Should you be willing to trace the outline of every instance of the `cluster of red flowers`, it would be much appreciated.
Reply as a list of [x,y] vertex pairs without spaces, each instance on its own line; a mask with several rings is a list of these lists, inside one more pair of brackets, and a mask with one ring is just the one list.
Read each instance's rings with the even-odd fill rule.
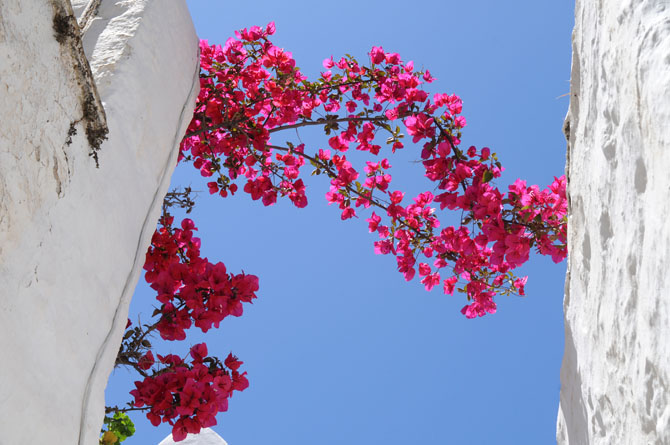
[[193,324],[205,333],[213,326],[218,328],[221,321],[229,315],[241,316],[243,312],[243,303],[249,303],[256,298],[255,292],[259,289],[258,279],[255,275],[237,274],[229,274],[223,262],[213,264],[200,256],[200,239],[193,236],[193,231],[197,230],[192,220],[184,219],[181,223],[181,229],[172,228],[173,217],[167,216],[160,220],[160,228],[153,234],[152,243],[147,252],[144,266],[146,280],[157,293],[157,300],[162,304],[159,310],[161,317],[156,327],[164,340],[184,340],[186,336],[185,331]]
[[172,432],[175,441],[183,441],[188,433],[197,434],[203,428],[216,425],[216,414],[228,410],[228,400],[234,391],[241,391],[249,387],[245,374],[238,371],[242,362],[231,354],[225,360],[223,364],[216,358],[208,357],[206,344],[202,343],[192,347],[190,351],[191,359],[190,364],[177,355],[158,356],[158,364],[149,350],[140,361],[140,367],[146,371],[156,366],[156,370],[142,381],[135,382],[136,389],[131,392],[135,399],[134,405],[139,408],[146,406],[150,408],[146,416],[155,427],[162,422],[168,422],[173,425]]
[[[496,312],[495,294],[523,294],[526,277],[518,278],[511,271],[527,261],[532,247],[560,262],[566,255],[566,216],[565,177],[557,178],[545,191],[518,180],[504,194],[491,181],[501,176],[502,166],[491,149],[459,148],[462,128],[466,125],[461,98],[453,94],[435,94],[431,97],[420,87],[435,80],[428,71],[416,71],[412,62],[404,63],[398,54],[386,52],[380,47],[372,47],[368,65],[359,64],[353,57],[325,60],[321,78],[311,83],[297,68],[291,54],[273,45],[268,37],[275,31],[272,23],[264,29],[257,27],[239,32],[222,47],[201,42],[201,90],[193,119],[181,147],[181,159],[190,160],[203,176],[217,179],[208,183],[210,193],[224,196],[237,190],[236,179],[244,182],[243,190],[266,205],[273,205],[279,196],[287,196],[298,207],[306,206],[305,186],[300,176],[301,168],[309,162],[316,173],[330,177],[330,189],[325,198],[340,208],[342,220],[356,217],[359,208],[375,210],[368,219],[370,230],[378,233],[381,240],[374,243],[376,253],[396,255],[398,269],[408,281],[418,273],[427,291],[440,284],[448,295],[458,287],[470,301],[461,311],[470,318]],[[391,189],[390,160],[367,161],[360,174],[344,153],[351,147],[377,157],[383,148],[375,143],[379,132],[387,133],[391,152],[404,148],[403,135],[394,121],[401,121],[414,144],[422,144],[421,157],[427,179],[435,183],[440,193],[422,192],[409,203],[403,203],[405,193]],[[330,148],[308,152],[304,144],[275,145],[269,140],[276,132],[316,125],[325,128]],[[455,210],[462,214],[460,225],[439,228],[438,210]]]
[[[369,230],[381,238],[373,244],[376,254],[394,254],[398,269],[409,282],[417,273],[428,292],[438,285],[449,295],[457,289],[466,295],[468,302],[461,311],[470,318],[496,312],[495,295],[523,294],[527,277],[518,278],[511,272],[526,262],[532,248],[558,262],[566,257],[566,212],[565,177],[556,178],[545,191],[518,180],[504,193],[493,182],[504,169],[490,148],[460,148],[461,131],[466,125],[461,98],[453,94],[434,94],[431,98],[421,85],[435,81],[429,72],[415,70],[412,62],[404,63],[398,55],[373,46],[367,66],[350,57],[323,60],[324,71],[316,81],[309,81],[297,68],[291,54],[272,44],[268,37],[276,31],[272,23],[265,28],[255,27],[237,32],[223,47],[201,41],[201,89],[193,118],[181,146],[179,161],[192,163],[208,181],[209,192],[225,197],[238,191],[238,181],[244,191],[267,206],[286,196],[298,208],[307,206],[306,187],[300,176],[302,167],[312,165],[312,174],[325,175],[331,180],[326,200],[340,208],[342,221],[357,216],[357,211],[374,210],[367,219]],[[204,331],[217,326],[227,315],[242,315],[242,303],[254,300],[259,281],[254,275],[230,275],[222,263],[213,264],[199,255],[200,239],[193,237],[194,223],[186,218],[180,228],[172,228],[173,218],[165,214],[152,240],[145,262],[146,280],[157,293],[159,319],[154,326],[165,340],[182,340],[192,323]],[[224,363],[207,355],[204,343],[191,349],[192,363],[170,354],[155,361],[150,350],[134,365],[145,377],[133,392],[136,407],[147,407],[151,423],[171,422],[175,441],[216,423],[213,415],[227,409],[227,400],[234,390],[244,390],[249,383],[237,370],[241,363],[231,356]],[[405,193],[392,189],[389,159],[367,160],[362,169],[355,168],[345,154],[351,147],[377,157],[382,151],[378,134],[384,134],[391,153],[404,148],[401,122],[414,144],[421,144],[420,158],[427,178],[435,184],[436,195],[427,191],[404,203]],[[270,138],[277,132],[319,125],[327,133],[329,149],[307,150],[304,144],[273,145]],[[460,224],[441,228],[438,212],[446,209],[460,213]]]
[[[185,340],[185,331],[193,324],[204,332],[216,326],[228,315],[239,316],[243,314],[243,303],[249,303],[256,298],[255,293],[258,289],[258,279],[255,275],[229,274],[222,263],[213,264],[200,256],[200,240],[192,234],[197,229],[191,219],[182,219],[181,228],[172,228],[173,216],[163,215],[146,255],[145,268],[145,279],[157,293],[157,298],[161,305],[154,314],[160,316],[154,326],[164,340]],[[158,356],[158,362],[150,349],[133,364],[145,379],[135,382],[136,389],[130,392],[134,399],[134,407],[147,409],[147,418],[156,426],[163,422],[171,423],[174,440],[183,440],[187,433],[198,433],[201,428],[216,425],[215,414],[228,410],[228,399],[235,390],[241,391],[249,386],[245,374],[238,371],[242,362],[231,354],[221,363],[217,357],[207,357],[207,348],[204,343],[191,347],[190,354],[192,359],[190,363],[175,355]]]

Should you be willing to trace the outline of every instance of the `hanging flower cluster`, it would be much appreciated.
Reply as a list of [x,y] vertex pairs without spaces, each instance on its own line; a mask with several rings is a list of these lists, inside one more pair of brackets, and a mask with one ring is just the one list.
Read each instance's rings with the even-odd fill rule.
[[[238,185],[255,200],[271,206],[280,197],[288,197],[297,208],[307,206],[306,187],[300,176],[305,165],[311,166],[312,174],[324,175],[331,179],[326,201],[339,207],[343,221],[357,216],[360,211],[373,210],[367,220],[371,232],[376,232],[381,239],[374,243],[375,253],[395,255],[398,270],[409,282],[418,274],[427,291],[439,286],[449,295],[457,289],[465,294],[469,303],[461,310],[469,318],[496,312],[495,294],[523,294],[526,277],[518,278],[512,272],[528,260],[532,248],[559,263],[566,255],[566,216],[565,177],[558,178],[544,191],[518,180],[504,193],[494,183],[504,169],[490,148],[460,148],[461,132],[466,125],[461,98],[453,94],[435,94],[431,97],[421,87],[435,80],[428,71],[416,71],[412,62],[403,62],[399,55],[374,46],[365,65],[350,56],[326,60],[320,78],[311,82],[297,68],[291,54],[272,44],[268,37],[275,32],[273,23],[264,28],[256,27],[240,31],[222,47],[201,41],[201,90],[193,119],[182,143],[180,160],[190,162],[207,179],[210,193],[225,197],[238,191]],[[407,201],[404,192],[393,187],[390,160],[381,156],[380,134],[385,134],[390,153],[404,148],[402,127],[413,143],[421,145],[420,156],[426,177],[435,184],[436,193],[427,191]],[[308,150],[304,144],[274,142],[282,132],[310,126],[321,126],[328,137],[329,149]],[[438,216],[446,209],[462,214],[459,225],[443,227]],[[369,154],[370,158],[358,169],[346,155],[350,148]]]
[[173,354],[154,356],[151,343],[146,338],[155,329],[164,340],[185,340],[187,329],[194,325],[206,333],[211,327],[219,327],[220,322],[229,315],[240,316],[243,312],[243,303],[251,303],[258,288],[258,278],[253,275],[228,273],[223,263],[211,263],[200,255],[200,241],[193,233],[198,230],[191,219],[182,220],[179,228],[173,228],[174,219],[164,206],[164,212],[146,255],[145,266],[145,279],[157,293],[157,299],[161,304],[153,314],[158,320],[151,325],[133,327],[129,320],[126,327],[127,331],[116,363],[133,367],[144,379],[135,382],[136,388],[129,393],[135,398],[129,408],[109,408],[108,412],[144,411],[154,427],[165,421],[171,425],[175,441],[183,440],[188,433],[197,433],[202,429],[216,424],[216,414],[228,410],[228,400],[235,391],[242,391],[248,387],[246,372],[240,374],[239,369],[242,364],[232,353],[222,362],[217,357],[209,357],[206,344],[202,343],[190,348],[191,361]]
[[256,298],[255,292],[259,289],[258,279],[255,275],[237,274],[229,274],[223,262],[213,264],[200,256],[200,239],[192,235],[197,229],[191,219],[184,219],[181,223],[181,229],[172,228],[173,216],[166,216],[160,220],[160,227],[154,234],[145,259],[145,279],[157,293],[157,299],[161,304],[159,311],[160,317],[156,327],[162,338],[166,340],[183,340],[187,337],[185,331],[193,324],[205,333],[213,326],[218,328],[221,321],[229,315],[240,317],[243,312],[243,303],[249,303]]
[[245,374],[238,371],[242,362],[231,354],[222,363],[216,358],[207,356],[207,346],[201,342],[190,349],[191,362],[172,354],[164,356],[158,355],[158,362],[154,358],[152,352],[148,351],[139,362],[140,369],[152,371],[151,375],[146,375],[145,380],[135,382],[136,388],[129,393],[135,398],[134,406],[140,408],[146,405],[149,409],[146,415],[154,426],[158,426],[162,422],[168,422],[173,426],[172,433],[175,441],[183,441],[188,433],[198,434],[202,428],[216,425],[216,414],[228,410],[228,400],[234,391],[242,391],[249,386]]
[[[458,289],[468,299],[461,311],[469,319],[496,312],[495,295],[523,295],[527,277],[517,277],[513,271],[528,261],[531,249],[560,263],[567,254],[566,240],[567,208],[565,177],[556,178],[546,190],[517,179],[505,192],[494,185],[504,169],[490,148],[461,147],[462,130],[466,125],[462,101],[456,94],[429,94],[422,88],[435,80],[428,70],[419,70],[396,54],[374,46],[363,64],[351,56],[325,59],[320,77],[312,82],[300,72],[291,54],[269,41],[276,27],[272,24],[242,30],[222,46],[200,42],[201,88],[192,121],[180,147],[179,163],[191,163],[207,181],[208,192],[225,197],[241,190],[268,207],[285,197],[300,209],[308,204],[303,174],[306,166],[312,175],[325,175],[331,184],[325,200],[338,207],[342,221],[366,214],[369,232],[377,234],[374,252],[395,257],[398,270],[408,282],[417,276],[428,292],[437,287],[450,296]],[[208,356],[205,343],[190,348],[191,362],[174,355],[154,357],[145,336],[156,329],[164,340],[183,340],[192,324],[205,332],[230,315],[241,316],[244,304],[255,299],[259,280],[253,275],[229,273],[222,263],[213,264],[200,256],[200,240],[194,236],[195,224],[187,218],[176,228],[165,208],[145,260],[146,280],[157,293],[156,324],[129,328],[117,363],[134,367],[145,379],[135,383],[133,408],[111,411],[146,410],[151,423],[170,422],[175,441],[216,423],[215,414],[227,409],[229,396],[248,387],[245,373],[237,372],[241,362],[231,355],[224,361]],[[419,146],[418,157],[433,188],[410,198],[392,182],[390,155],[405,147],[405,135]],[[280,135],[282,131],[321,126],[327,137],[328,148],[310,148]],[[444,225],[440,220],[447,210],[458,216],[459,225]],[[368,158],[356,167],[353,162],[361,157],[347,152],[352,149]]]

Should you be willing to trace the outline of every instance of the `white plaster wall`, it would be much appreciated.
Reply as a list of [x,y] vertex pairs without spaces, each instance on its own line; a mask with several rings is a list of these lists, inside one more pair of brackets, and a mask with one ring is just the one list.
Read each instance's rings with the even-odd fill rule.
[[568,186],[570,201],[569,232],[569,258],[565,300],[566,345],[561,374],[561,390],[557,437],[559,444],[670,444],[670,255],[670,15],[670,3],[662,0],[577,0],[573,40],[572,95],[569,113]]
[[188,434],[186,438],[180,442],[175,442],[173,439],[171,434],[158,444],[159,445],[227,445],[227,442],[220,437],[217,433],[209,428],[203,428],[199,434]]
[[[100,168],[96,170],[82,124],[77,124],[71,144],[66,143],[69,125],[83,116],[79,95],[81,90],[66,53],[54,38],[52,2],[40,0],[1,0],[0,5],[0,283],[0,404],[0,445],[48,444],[96,444],[103,416],[104,389],[114,361],[126,321],[129,300],[133,292],[176,160],[177,145],[190,118],[198,88],[197,39],[184,0],[103,0],[96,17],[87,29],[84,42],[106,112],[110,132],[100,151]],[[81,11],[81,2],[74,2],[75,10]]]

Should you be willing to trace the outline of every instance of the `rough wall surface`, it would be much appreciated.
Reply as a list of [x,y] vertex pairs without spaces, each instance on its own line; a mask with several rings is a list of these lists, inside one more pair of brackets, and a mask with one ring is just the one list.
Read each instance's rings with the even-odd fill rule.
[[572,98],[566,122],[569,126],[568,187],[570,202],[569,244],[570,253],[564,306],[566,327],[565,352],[561,373],[561,390],[557,437],[559,444],[670,444],[670,275],[667,270],[670,265],[670,114],[670,2],[658,0],[577,0],[575,29],[573,37]]
[[[127,309],[174,165],[178,143],[187,125],[198,89],[197,40],[184,0],[103,0],[88,22],[83,40],[107,119],[109,134],[99,153],[100,169],[96,168],[82,118],[86,111],[81,100],[82,85],[64,45],[55,39],[54,10],[61,6],[70,7],[68,0],[2,0],[0,6],[0,278],[3,284],[0,296],[0,393],[1,445],[32,444],[96,445],[103,416],[105,387],[126,322]],[[89,2],[74,1],[74,10],[80,14]]]

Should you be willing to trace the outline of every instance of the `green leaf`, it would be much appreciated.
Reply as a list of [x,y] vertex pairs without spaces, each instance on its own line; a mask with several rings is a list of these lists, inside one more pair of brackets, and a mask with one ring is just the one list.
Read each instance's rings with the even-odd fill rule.
[[492,172],[488,170],[486,170],[483,175],[482,180],[482,182],[487,183],[492,180],[494,176]]
[[[120,412],[116,412],[112,418],[106,417],[104,422],[108,427],[108,431],[103,434],[103,438],[112,439],[111,434],[114,434],[118,439],[118,443],[122,442],[127,438],[134,435],[135,431],[135,426],[127,414]],[[106,444],[111,442],[102,442]]]

